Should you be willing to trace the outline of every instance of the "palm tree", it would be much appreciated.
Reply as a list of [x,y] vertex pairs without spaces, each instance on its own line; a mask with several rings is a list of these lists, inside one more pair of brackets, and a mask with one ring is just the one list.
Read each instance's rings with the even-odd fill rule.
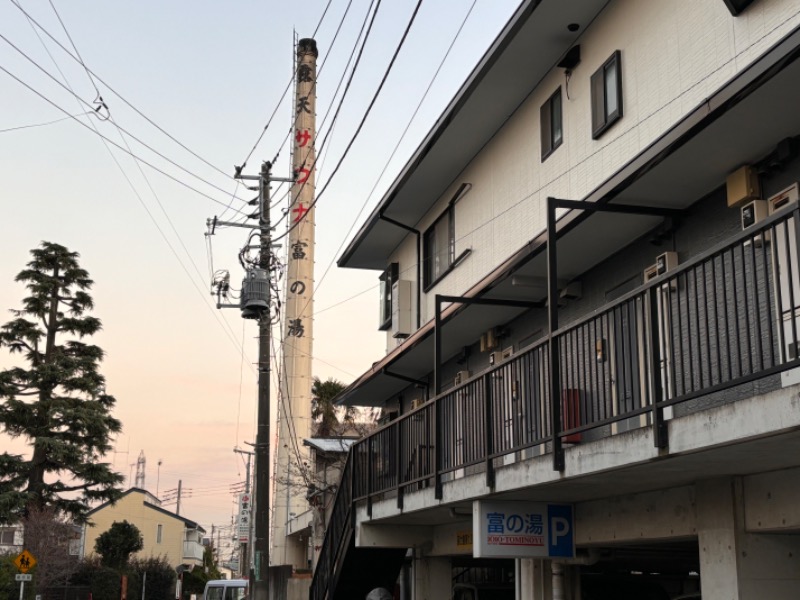
[[340,424],[336,412],[336,408],[333,402],[334,398],[346,387],[343,383],[337,380],[330,378],[326,381],[321,381],[318,377],[314,377],[311,391],[312,393],[312,411],[311,415],[316,424],[315,436],[322,437],[329,437],[337,433]]

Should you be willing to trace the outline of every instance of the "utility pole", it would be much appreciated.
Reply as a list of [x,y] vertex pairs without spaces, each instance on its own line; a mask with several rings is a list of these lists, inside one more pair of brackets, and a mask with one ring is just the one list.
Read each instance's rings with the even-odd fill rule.
[[[271,312],[273,259],[271,241],[270,200],[270,186],[272,181],[282,181],[294,183],[294,178],[273,178],[271,174],[271,162],[265,161],[258,176],[242,175],[240,166],[235,169],[235,178],[245,180],[257,180],[259,195],[259,256],[256,269],[249,269],[243,282],[240,304],[222,304],[222,298],[228,292],[228,280],[224,278],[215,282],[218,298],[217,307],[237,307],[241,309],[243,318],[256,318],[259,325],[257,429],[255,448],[255,502],[251,503],[255,513],[255,526],[254,539],[250,545],[253,550],[253,571],[250,579],[252,583],[252,600],[269,600],[269,570],[270,456],[270,339],[273,317]],[[219,221],[215,218],[210,224],[212,235],[217,225],[254,228],[250,225]]]
[[182,493],[182,480],[179,480],[177,490],[177,496],[176,515],[179,515],[180,513],[181,491]]
[[[258,188],[248,187],[259,192],[258,227],[246,223],[224,222],[216,218],[207,220],[209,235],[213,235],[217,226],[239,227],[259,231],[258,260],[242,259],[246,272],[239,304],[229,303],[230,274],[226,272],[215,273],[212,287],[216,288],[217,308],[239,307],[243,318],[257,319],[259,328],[257,426],[257,433],[254,446],[255,464],[255,485],[251,497],[256,498],[251,504],[254,511],[254,534],[248,548],[252,553],[251,600],[269,600],[270,530],[270,402],[270,367],[271,327],[280,314],[272,314],[273,292],[273,274],[279,269],[272,252],[272,228],[270,218],[270,186],[273,181],[287,182],[294,186],[299,183],[313,190],[313,170],[306,166],[295,168],[292,178],[272,177],[270,162],[264,161],[258,176],[242,175],[244,165],[235,167],[234,179],[258,181]],[[304,63],[297,66],[297,79],[307,87],[315,83],[315,69]],[[313,40],[301,40],[299,45],[304,55],[313,56],[314,62],[317,56],[316,45]],[[303,219],[302,215],[312,209],[309,201],[307,209],[302,202],[293,209],[297,217],[292,229]],[[307,144],[313,144],[313,126],[295,133]],[[303,114],[313,112],[313,105],[308,105],[309,99],[304,97],[300,106]],[[249,242],[242,252],[245,257],[253,247]],[[315,157],[312,153],[307,155],[310,165],[314,165]],[[280,535],[285,535],[285,514]],[[300,241],[300,247],[306,247],[309,243]],[[311,176],[312,181],[306,185]]]
[[271,296],[270,261],[272,255],[271,250],[270,195],[271,163],[266,160],[262,165],[259,183],[261,203],[260,220],[260,246],[259,267],[268,273],[267,290],[267,307],[259,319],[258,386],[258,413],[257,432],[255,449],[256,463],[255,487],[259,496],[255,511],[254,568],[255,581],[253,589],[253,600],[269,600],[269,538],[270,480],[269,476],[270,462],[270,337],[272,321],[270,306],[272,300]]

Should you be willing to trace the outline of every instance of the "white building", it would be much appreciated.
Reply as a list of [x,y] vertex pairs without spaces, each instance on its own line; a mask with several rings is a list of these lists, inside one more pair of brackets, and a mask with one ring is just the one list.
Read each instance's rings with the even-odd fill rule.
[[[387,331],[387,353],[339,396],[344,404],[380,406],[397,418],[352,447],[312,583],[312,600],[363,598],[372,587],[395,585],[404,600],[494,597],[592,599],[611,597],[671,598],[701,590],[703,599],[796,598],[800,585],[800,268],[797,261],[800,230],[796,183],[800,178],[800,9],[798,0],[524,0],[338,261],[341,267],[377,270],[383,285],[380,326]],[[472,536],[475,501],[570,504],[576,557],[477,560]],[[488,566],[496,579],[478,577]]]

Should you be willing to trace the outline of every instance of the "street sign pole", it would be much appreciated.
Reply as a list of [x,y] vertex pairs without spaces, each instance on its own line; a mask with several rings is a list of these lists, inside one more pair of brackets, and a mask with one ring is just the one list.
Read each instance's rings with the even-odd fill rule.
[[20,593],[19,600],[24,600],[24,593],[25,581],[21,581]]

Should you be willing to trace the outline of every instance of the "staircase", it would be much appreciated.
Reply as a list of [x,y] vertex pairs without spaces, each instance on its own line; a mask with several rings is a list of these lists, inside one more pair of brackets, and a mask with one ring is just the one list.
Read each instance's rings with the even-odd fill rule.
[[368,592],[377,587],[386,587],[391,589],[398,577],[406,555],[406,548],[357,548],[355,544],[353,488],[354,476],[354,453],[351,447],[342,475],[317,565],[314,574],[309,595],[309,600],[361,600]]

